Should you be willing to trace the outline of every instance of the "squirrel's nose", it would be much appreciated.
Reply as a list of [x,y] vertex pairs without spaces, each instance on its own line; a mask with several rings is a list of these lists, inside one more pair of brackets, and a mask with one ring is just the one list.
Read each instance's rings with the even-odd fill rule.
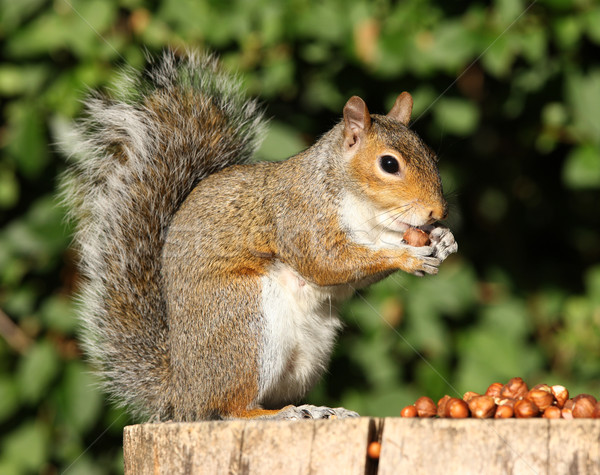
[[446,219],[448,212],[448,206],[446,200],[437,205],[430,208],[429,218],[433,221],[438,221]]

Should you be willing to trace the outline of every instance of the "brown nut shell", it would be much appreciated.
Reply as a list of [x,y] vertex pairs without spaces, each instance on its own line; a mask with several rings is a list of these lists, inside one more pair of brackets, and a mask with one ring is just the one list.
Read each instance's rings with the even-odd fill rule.
[[555,398],[557,407],[562,408],[566,402],[569,398],[569,393],[565,386],[559,385],[554,385],[550,387],[552,393]]
[[500,396],[500,392],[504,384],[497,382],[490,384],[485,393],[486,396],[498,397]]
[[574,403],[582,399],[587,399],[595,405],[597,401],[597,400],[593,395],[583,393],[578,395],[573,398]]
[[474,397],[469,400],[468,405],[473,418],[490,418],[494,416],[496,409],[496,405],[492,396],[478,396]]
[[467,402],[472,398],[478,396],[480,396],[480,394],[472,391],[468,391],[466,392],[465,392],[462,399],[463,399],[463,401]]
[[381,451],[381,443],[376,441],[372,441],[368,446],[367,451],[368,458],[377,459],[380,457]]
[[469,415],[469,408],[466,402],[461,399],[455,398],[450,398],[446,405],[446,411],[447,417],[454,418],[467,418]]
[[428,234],[424,231],[418,228],[410,227],[404,232],[403,237],[404,241],[411,246],[418,247],[428,246],[431,242]]
[[554,397],[551,392],[543,389],[533,389],[528,392],[527,399],[531,400],[538,408],[542,412],[554,403]]
[[423,418],[434,417],[437,413],[437,409],[435,404],[432,399],[426,396],[422,396],[416,401],[414,405],[417,410],[418,416]]
[[514,413],[513,407],[509,405],[501,405],[496,408],[496,412],[495,413],[494,418],[509,418],[513,417]]
[[437,407],[437,413],[438,417],[448,417],[447,410],[447,403],[452,399],[449,395],[445,395],[440,399],[438,400]]
[[552,419],[557,419],[561,418],[561,409],[556,406],[548,406],[544,411],[542,416],[543,418]]
[[510,408],[514,408],[514,404],[516,403],[516,400],[511,398],[504,398],[496,397],[495,399],[494,397],[495,403],[499,406],[501,406],[506,405],[512,407]]
[[521,377],[516,377],[510,379],[507,384],[503,386],[500,392],[500,396],[504,398],[520,399],[525,398],[529,390],[526,384]]
[[416,408],[414,405],[410,405],[405,407],[401,410],[401,417],[408,418],[413,418],[418,416],[418,413]]
[[520,399],[515,403],[514,408],[514,413],[516,418],[529,418],[538,416],[539,410],[537,406],[533,402],[528,399]]
[[589,397],[583,397],[578,399],[576,398],[573,399],[574,403],[572,410],[572,414],[573,418],[591,418],[593,417],[596,401],[595,403],[595,398]]
[[552,393],[551,387],[549,385],[545,384],[537,384],[531,389],[539,389],[545,391],[549,393]]

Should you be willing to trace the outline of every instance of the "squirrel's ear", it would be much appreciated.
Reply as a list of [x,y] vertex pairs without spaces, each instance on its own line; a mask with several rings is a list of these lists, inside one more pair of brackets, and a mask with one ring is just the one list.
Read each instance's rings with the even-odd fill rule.
[[412,111],[413,105],[413,100],[411,95],[407,92],[402,92],[397,98],[394,105],[390,111],[387,116],[395,119],[408,127]]
[[362,134],[370,128],[371,124],[370,114],[366,104],[359,96],[352,96],[347,102],[343,110],[344,124],[345,143],[348,148],[352,147],[359,141]]

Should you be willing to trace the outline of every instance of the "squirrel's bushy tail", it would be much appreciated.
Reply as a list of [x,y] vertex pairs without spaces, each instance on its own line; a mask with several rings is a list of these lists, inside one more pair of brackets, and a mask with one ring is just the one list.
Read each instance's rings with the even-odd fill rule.
[[122,85],[109,96],[95,95],[86,102],[86,115],[79,124],[72,153],[75,162],[66,176],[63,193],[78,224],[76,235],[83,281],[80,294],[83,338],[86,351],[100,369],[106,389],[116,400],[132,409],[135,413],[170,418],[168,326],[161,282],[161,252],[171,218],[193,187],[206,176],[230,165],[247,162],[256,150],[263,127],[263,118],[254,101],[247,101],[241,92],[240,81],[221,71],[214,57],[186,53],[180,57],[169,51],[143,73],[127,72]]

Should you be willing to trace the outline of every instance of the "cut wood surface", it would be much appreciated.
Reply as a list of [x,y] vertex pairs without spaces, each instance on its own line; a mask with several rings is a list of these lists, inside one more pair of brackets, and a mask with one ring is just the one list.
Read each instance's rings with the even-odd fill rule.
[[[360,418],[340,420],[260,421],[215,421],[209,422],[144,424],[126,427],[124,433],[125,474],[349,474],[526,474],[600,474],[600,419],[555,420],[537,419],[476,420],[376,418]],[[367,446],[373,441],[381,442],[381,455],[378,460],[368,459]]]

